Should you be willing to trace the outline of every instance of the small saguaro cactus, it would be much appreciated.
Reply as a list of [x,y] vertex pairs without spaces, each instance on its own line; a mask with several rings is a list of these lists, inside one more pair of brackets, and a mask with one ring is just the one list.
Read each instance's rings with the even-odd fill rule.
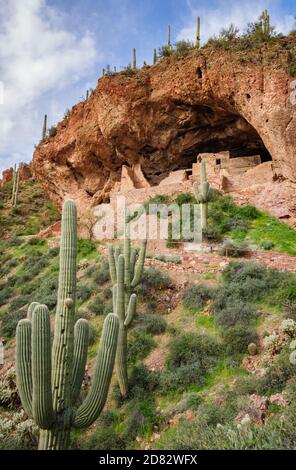
[[17,384],[23,406],[27,414],[32,417],[40,429],[39,450],[62,450],[68,447],[71,428],[82,428],[90,426],[100,415],[106,400],[114,365],[119,327],[118,315],[111,313],[105,319],[91,388],[85,400],[76,407],[83,379],[86,364],[89,332],[87,320],[79,319],[74,326],[76,287],[77,229],[76,207],[73,201],[66,201],[63,207],[58,298],[55,322],[53,345],[51,349],[50,315],[47,307],[35,302],[29,306],[28,318],[18,322],[16,340],[16,366]]
[[203,232],[207,227],[208,211],[208,202],[210,202],[213,193],[212,189],[206,179],[206,165],[204,161],[202,161],[200,167],[201,165],[201,189],[200,191],[196,182],[193,186],[195,196],[197,201],[200,205],[201,219],[201,228]]
[[137,67],[137,63],[136,54],[136,50],[137,49],[133,48],[133,53],[132,68],[135,70]]
[[199,50],[200,46],[200,27],[201,21],[200,23],[200,18],[198,15],[197,19],[197,23],[196,40],[196,46]]
[[168,48],[171,49],[171,27],[172,26],[168,25]]
[[157,51],[155,47],[154,51],[153,60],[153,61],[154,66],[157,62]]
[[119,246],[114,251],[113,247],[109,247],[109,263],[110,275],[113,286],[113,310],[118,316],[120,325],[119,330],[117,350],[115,364],[115,369],[122,397],[125,398],[128,393],[127,353],[127,335],[128,329],[131,325],[136,311],[136,306],[137,296],[133,291],[139,284],[141,280],[145,261],[147,240],[143,241],[141,247],[139,257],[137,262],[137,255],[136,250],[131,249],[131,242],[126,232],[124,243],[124,252],[122,255]]
[[13,208],[14,208],[17,206],[19,187],[20,175],[19,168],[18,170],[15,164],[13,175],[13,186],[11,203]]
[[43,127],[42,134],[42,142],[46,139],[47,129],[47,114],[45,114],[44,117]]
[[270,16],[268,12],[268,10],[264,10],[260,18],[262,23],[262,31],[264,35],[264,36],[269,37],[271,32],[270,21]]

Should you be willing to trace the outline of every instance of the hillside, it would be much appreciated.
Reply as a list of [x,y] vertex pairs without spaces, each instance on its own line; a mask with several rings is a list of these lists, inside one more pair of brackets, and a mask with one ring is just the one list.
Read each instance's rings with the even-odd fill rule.
[[[139,301],[138,313],[129,333],[128,352],[130,391],[127,399],[122,402],[114,376],[106,407],[96,424],[86,431],[73,432],[71,448],[84,449],[295,449],[295,405],[296,369],[289,361],[291,340],[296,337],[296,276],[295,272],[296,232],[285,224],[250,206],[237,207],[229,197],[219,196],[210,205],[210,240],[204,253],[187,253],[175,245],[158,254],[148,253],[142,283],[137,289]],[[35,448],[37,431],[33,423],[23,415],[15,385],[14,368],[15,329],[18,320],[26,315],[27,306],[32,300],[48,304],[52,319],[56,304],[59,250],[59,239],[54,237],[43,239],[38,236],[39,231],[59,219],[59,214],[43,193],[35,180],[21,184],[18,207],[12,210],[9,204],[11,185],[5,185],[1,190],[1,204],[0,337],[5,340],[5,365],[1,371],[0,402],[0,448]],[[88,318],[91,328],[88,355],[88,368],[84,381],[83,394],[88,390],[104,316],[112,310],[111,291],[106,244],[87,240],[78,240],[78,265],[77,318]],[[181,195],[183,201],[190,195]]]

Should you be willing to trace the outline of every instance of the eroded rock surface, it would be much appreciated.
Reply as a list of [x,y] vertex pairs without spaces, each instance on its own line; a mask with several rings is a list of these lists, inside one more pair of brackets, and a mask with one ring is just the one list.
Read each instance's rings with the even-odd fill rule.
[[168,176],[171,171],[190,168],[199,153],[229,151],[234,156],[260,155],[263,162],[272,159],[274,170],[279,177],[296,183],[296,107],[291,99],[293,80],[280,65],[288,58],[287,41],[296,43],[296,39],[288,38],[277,44],[275,52],[264,46],[243,58],[244,54],[220,50],[206,50],[194,51],[184,58],[169,58],[152,67],[145,67],[130,77],[122,73],[99,80],[97,87],[88,100],[74,106],[70,115],[57,126],[57,136],[48,139],[38,147],[34,154],[33,165],[35,174],[52,199],[60,205],[65,196],[74,198],[80,207],[93,206],[109,200],[110,190],[120,181],[123,164],[130,168],[139,163],[145,178],[152,187]]

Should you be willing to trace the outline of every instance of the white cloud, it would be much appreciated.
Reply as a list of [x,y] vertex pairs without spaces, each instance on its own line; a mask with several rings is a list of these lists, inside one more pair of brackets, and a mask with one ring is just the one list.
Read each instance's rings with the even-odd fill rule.
[[294,19],[293,15],[283,15],[281,9],[281,2],[278,0],[220,0],[217,7],[212,9],[208,6],[196,7],[191,0],[187,0],[187,4],[190,11],[190,16],[186,25],[178,32],[177,40],[185,39],[194,41],[196,36],[196,17],[201,16],[201,39],[203,43],[207,41],[209,37],[217,36],[222,28],[228,27],[232,23],[238,27],[241,32],[246,28],[248,23],[256,21],[264,9],[268,9],[271,15],[271,23],[276,26],[277,32],[288,33],[292,28],[294,23]]
[[[41,129],[40,114],[48,110],[41,111],[43,105],[53,93],[58,101],[58,94],[70,86],[78,83],[82,78],[86,76],[92,66],[97,55],[95,40],[91,33],[85,32],[82,37],[67,30],[66,19],[59,11],[48,6],[45,0],[0,0],[0,10],[2,14],[0,21],[0,82],[4,83],[3,104],[0,104],[0,169],[4,169],[9,162],[13,161],[30,160],[33,148],[33,142],[38,140],[37,130]],[[54,112],[59,115],[57,102],[54,107]]]

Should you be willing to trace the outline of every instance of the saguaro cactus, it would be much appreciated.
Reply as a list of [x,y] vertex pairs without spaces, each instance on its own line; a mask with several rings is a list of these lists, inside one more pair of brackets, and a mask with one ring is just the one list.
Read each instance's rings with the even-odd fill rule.
[[13,186],[11,203],[14,208],[18,205],[17,204],[19,188],[20,175],[19,168],[18,170],[15,164],[13,175]]
[[118,316],[120,325],[119,330],[117,350],[115,364],[115,369],[121,393],[124,398],[127,396],[128,390],[127,355],[127,333],[135,315],[137,298],[133,291],[140,283],[143,271],[146,252],[147,240],[143,241],[141,247],[139,257],[137,262],[137,254],[135,250],[131,248],[131,242],[126,231],[124,246],[124,253],[118,248],[114,251],[113,247],[109,247],[109,263],[110,275],[113,285],[113,310]]
[[42,142],[46,139],[47,127],[47,114],[45,114],[44,117],[43,127],[42,134]]
[[135,70],[137,67],[136,53],[136,49],[134,47],[133,49],[133,55],[132,68]]
[[63,209],[58,298],[56,314],[53,345],[51,350],[50,316],[47,307],[35,302],[29,306],[28,318],[20,321],[17,328],[16,349],[16,362],[17,384],[23,406],[29,416],[33,418],[40,429],[39,450],[57,450],[66,449],[69,443],[70,428],[86,428],[97,419],[105,404],[114,365],[119,327],[118,316],[112,313],[107,316],[105,320],[98,353],[95,372],[89,394],[80,406],[75,407],[83,379],[87,357],[88,337],[88,322],[83,319],[78,320],[74,327],[74,319],[76,288],[77,226],[76,206],[73,201],[66,201]]
[[153,62],[154,66],[157,62],[157,51],[158,50],[154,49]]
[[199,50],[200,46],[200,27],[201,21],[200,23],[200,18],[198,15],[197,20],[197,24],[196,41],[196,46]]
[[168,29],[168,48],[171,49],[171,27],[169,24]]
[[270,16],[268,12],[268,10],[264,10],[260,18],[262,23],[262,29],[263,35],[267,38],[269,37],[271,32],[270,21]]
[[193,186],[195,196],[197,201],[200,205],[201,217],[201,228],[203,232],[207,227],[208,211],[208,202],[210,202],[213,193],[212,189],[206,179],[206,165],[203,160],[201,163],[201,189],[200,191],[196,182]]

